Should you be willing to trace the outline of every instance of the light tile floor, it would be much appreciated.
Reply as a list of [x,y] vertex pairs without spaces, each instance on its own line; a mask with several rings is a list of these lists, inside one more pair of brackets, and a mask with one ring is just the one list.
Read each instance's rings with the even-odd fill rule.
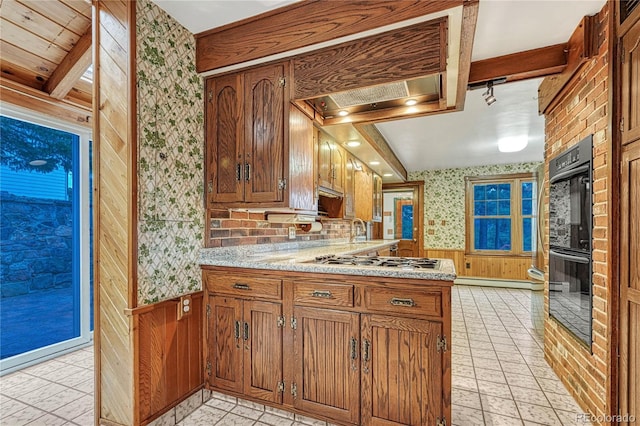
[[[530,322],[530,292],[526,290],[463,286],[454,286],[452,294],[452,424],[458,426],[585,425],[576,418],[582,411],[544,360],[541,338],[535,334]],[[0,424],[10,426],[33,425],[68,425],[91,426],[93,421],[93,393],[92,349],[84,349],[0,378]],[[181,426],[215,425],[220,426],[261,426],[326,425],[326,423],[219,394],[213,393],[211,399],[180,422]]]

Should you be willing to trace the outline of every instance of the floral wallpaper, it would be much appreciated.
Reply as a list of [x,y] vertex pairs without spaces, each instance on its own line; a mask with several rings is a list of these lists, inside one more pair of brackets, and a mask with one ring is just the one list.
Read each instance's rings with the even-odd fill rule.
[[195,71],[195,42],[193,35],[157,6],[148,0],[137,1],[137,26],[138,148],[138,304],[147,304],[201,289],[200,271],[197,262],[198,250],[203,247],[204,219],[203,192],[204,107],[202,98],[203,82]]
[[[541,163],[533,162],[529,163],[508,164],[448,169],[427,170],[409,173],[409,180],[421,180],[425,182],[424,209],[424,248],[429,249],[442,249],[465,250],[465,176],[482,176],[533,172]],[[435,221],[434,225],[429,225],[430,220]]]

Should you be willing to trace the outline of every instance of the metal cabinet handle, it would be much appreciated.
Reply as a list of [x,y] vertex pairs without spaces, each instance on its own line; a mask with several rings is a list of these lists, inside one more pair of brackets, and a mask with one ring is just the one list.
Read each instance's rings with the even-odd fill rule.
[[251,166],[249,162],[245,163],[245,179],[247,182],[250,181],[251,173]]
[[391,304],[395,306],[404,306],[411,307],[416,306],[416,304],[413,299],[409,298],[405,299],[401,298],[395,298],[395,297],[390,300]]
[[244,324],[244,329],[243,340],[247,341],[248,339],[249,341],[249,325],[246,321]]
[[330,291],[326,291],[314,290],[312,293],[312,297],[325,298],[330,298],[332,297],[332,293]]
[[367,363],[370,359],[370,342],[368,339],[364,339],[362,343],[362,349],[363,353],[362,356],[362,360]]
[[239,183],[241,180],[241,170],[242,166],[241,163],[237,163],[236,168],[236,179]]
[[240,337],[240,332],[241,322],[239,321],[235,321],[235,338],[237,341]]
[[358,342],[353,336],[350,340],[351,346],[351,350],[350,359],[352,360],[356,360],[358,356],[357,352]]
[[249,290],[251,289],[249,285],[248,284],[240,283],[235,283],[233,286],[234,289]]

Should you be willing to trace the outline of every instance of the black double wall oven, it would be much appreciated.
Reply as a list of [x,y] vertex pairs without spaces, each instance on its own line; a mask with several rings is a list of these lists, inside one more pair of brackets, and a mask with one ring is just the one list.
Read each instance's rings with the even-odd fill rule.
[[592,172],[592,136],[590,135],[571,148],[551,160],[549,166],[549,313],[588,347],[591,347],[592,313]]

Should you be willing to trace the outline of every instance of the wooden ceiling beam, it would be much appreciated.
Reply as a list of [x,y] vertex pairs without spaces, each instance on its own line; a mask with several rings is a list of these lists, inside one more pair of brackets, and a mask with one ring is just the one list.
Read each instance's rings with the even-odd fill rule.
[[361,123],[359,124],[354,124],[354,128],[359,132],[370,145],[389,165],[393,171],[400,175],[404,182],[408,180],[408,174],[405,168],[395,154],[384,137],[373,123]]
[[384,26],[427,15],[463,5],[467,0],[441,0],[425,1],[415,0],[393,1],[384,0],[372,1],[341,1],[310,0],[299,2],[224,26],[196,34],[196,72],[204,72],[278,54]]
[[44,90],[52,97],[58,99],[63,99],[70,91],[91,64],[92,60],[92,50],[91,52],[92,40],[91,31],[87,31],[77,42],[54,71],[45,85]]
[[563,71],[567,65],[567,43],[558,44],[488,59],[472,62],[471,64],[468,85],[477,84],[501,78],[506,78],[507,82],[546,76],[559,73]]

